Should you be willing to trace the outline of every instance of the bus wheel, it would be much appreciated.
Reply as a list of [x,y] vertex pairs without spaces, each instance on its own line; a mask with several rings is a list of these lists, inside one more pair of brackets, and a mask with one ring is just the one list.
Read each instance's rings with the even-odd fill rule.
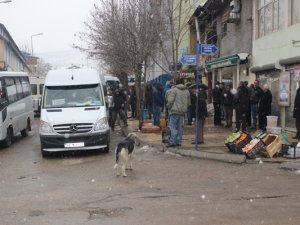
[[22,137],[24,137],[28,136],[28,134],[31,129],[30,120],[28,119],[27,123],[27,127],[23,130],[21,132]]
[[12,129],[11,128],[7,128],[7,133],[6,137],[3,142],[4,146],[7,147],[11,146],[12,142]]

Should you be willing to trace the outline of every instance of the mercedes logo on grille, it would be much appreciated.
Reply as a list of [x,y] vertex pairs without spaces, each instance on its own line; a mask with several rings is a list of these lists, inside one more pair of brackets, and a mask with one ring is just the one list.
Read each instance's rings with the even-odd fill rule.
[[71,124],[70,126],[70,130],[73,134],[74,133],[77,131],[77,125],[75,124]]

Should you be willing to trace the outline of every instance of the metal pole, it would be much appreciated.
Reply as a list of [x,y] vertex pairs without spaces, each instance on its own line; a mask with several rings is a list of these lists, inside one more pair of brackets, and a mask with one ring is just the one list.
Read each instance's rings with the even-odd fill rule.
[[198,131],[199,133],[198,124],[199,124],[198,117],[199,117],[198,113],[198,109],[199,105],[198,103],[199,93],[198,95],[199,89],[199,59],[202,59],[201,52],[200,35],[200,33],[198,23],[198,18],[194,16],[196,29],[197,38],[196,55],[196,111],[195,124],[196,128],[195,137],[195,150],[198,151]]
[[43,33],[36,33],[38,34],[31,35],[31,54],[33,57],[33,37],[36,36],[43,35]]

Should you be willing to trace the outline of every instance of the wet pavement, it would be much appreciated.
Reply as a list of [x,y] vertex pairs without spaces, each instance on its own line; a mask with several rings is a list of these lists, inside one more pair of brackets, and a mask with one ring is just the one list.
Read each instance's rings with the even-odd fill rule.
[[173,153],[163,152],[148,146],[140,146],[135,149],[133,171],[128,171],[128,178],[116,177],[113,169],[114,161],[113,149],[122,136],[121,130],[117,130],[112,133],[111,150],[109,154],[95,152],[91,153],[79,152],[75,154],[56,154],[49,158],[42,158],[39,143],[37,123],[27,139],[18,136],[16,142],[11,147],[0,150],[0,211],[1,225],[17,225],[21,224],[38,225],[70,225],[123,224],[137,225],[160,224],[169,225],[198,224],[246,224],[279,224],[291,224],[295,225],[300,223],[300,171],[280,170],[278,164],[259,163],[237,165],[182,157]]

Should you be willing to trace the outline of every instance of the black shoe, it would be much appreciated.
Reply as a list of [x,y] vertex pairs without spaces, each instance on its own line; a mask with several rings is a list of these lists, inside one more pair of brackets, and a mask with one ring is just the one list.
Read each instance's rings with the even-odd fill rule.
[[[204,142],[202,141],[198,141],[198,144],[204,144]],[[196,142],[194,141],[192,141],[191,144],[196,144]]]
[[181,144],[176,144],[176,146],[181,147]]
[[176,145],[168,143],[170,144],[166,145],[167,148],[172,148],[176,147]]

